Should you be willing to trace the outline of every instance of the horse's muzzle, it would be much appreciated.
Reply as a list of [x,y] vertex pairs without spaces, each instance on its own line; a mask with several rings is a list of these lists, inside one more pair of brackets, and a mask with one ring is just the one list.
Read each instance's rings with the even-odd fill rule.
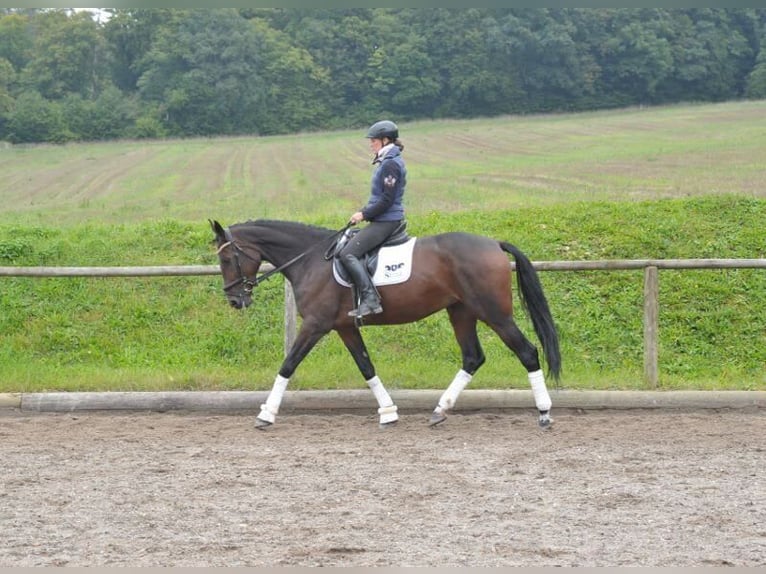
[[227,296],[230,306],[238,310],[244,309],[250,306],[252,302],[252,297],[248,294],[244,294],[236,296]]

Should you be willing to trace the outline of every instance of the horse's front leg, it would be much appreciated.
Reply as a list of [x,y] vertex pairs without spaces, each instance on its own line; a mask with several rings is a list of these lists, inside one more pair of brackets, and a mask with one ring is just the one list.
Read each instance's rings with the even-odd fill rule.
[[290,378],[300,363],[304,359],[317,343],[328,331],[319,328],[310,321],[305,320],[292,346],[283,362],[265,403],[261,405],[261,412],[257,415],[255,424],[256,428],[263,429],[274,423]]
[[354,326],[337,330],[339,335],[354,359],[359,369],[373,393],[378,403],[379,425],[383,428],[393,426],[398,420],[398,409],[376,373],[366,348],[359,329]]

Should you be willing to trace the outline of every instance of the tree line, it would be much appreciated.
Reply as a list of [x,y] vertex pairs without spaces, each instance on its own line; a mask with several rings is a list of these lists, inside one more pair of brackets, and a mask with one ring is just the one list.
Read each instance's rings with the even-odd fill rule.
[[107,18],[68,9],[5,9],[0,9],[0,140],[18,143],[251,134],[265,135],[362,126],[386,116],[400,121],[587,110],[629,106],[766,97],[766,9],[606,9],[584,8],[510,9],[281,9],[277,8],[221,9],[106,9]]

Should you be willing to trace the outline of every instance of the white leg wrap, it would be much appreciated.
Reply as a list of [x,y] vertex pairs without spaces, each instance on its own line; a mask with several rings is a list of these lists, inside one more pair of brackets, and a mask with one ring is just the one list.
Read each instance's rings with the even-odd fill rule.
[[542,370],[536,370],[538,371],[528,373],[529,382],[532,388],[536,405],[539,411],[550,411],[552,404],[552,402],[546,387],[544,377]]
[[267,422],[274,423],[275,421],[275,417],[278,413],[289,379],[277,375],[274,383],[265,403],[261,405],[261,411],[257,418]]
[[376,376],[366,381],[373,393],[379,405],[378,413],[380,416],[380,424],[385,424],[398,420],[397,408],[394,404],[388,392],[387,392],[378,376]]
[[390,396],[384,387],[379,377],[376,376],[366,381],[373,393],[378,403],[381,408],[392,406],[393,402]]
[[461,369],[456,375],[453,380],[440,398],[437,406],[435,412],[441,414],[452,409],[456,403],[459,395],[472,379],[472,375]]

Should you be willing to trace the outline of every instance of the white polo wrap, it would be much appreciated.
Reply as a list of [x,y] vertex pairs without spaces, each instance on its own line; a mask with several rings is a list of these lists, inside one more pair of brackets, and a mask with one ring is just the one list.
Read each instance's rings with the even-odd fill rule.
[[436,411],[440,413],[450,410],[454,407],[460,394],[472,379],[472,375],[461,369],[456,375],[453,380],[440,398],[438,404]]
[[549,411],[552,405],[552,402],[546,387],[544,377],[542,370],[527,373],[532,388],[536,405],[539,411]]
[[379,405],[378,412],[380,416],[380,424],[392,423],[398,420],[398,410],[397,406],[393,404],[393,400],[387,392],[378,376],[376,376],[366,381],[373,393]]
[[278,413],[289,379],[285,378],[278,374],[265,403],[261,405],[261,411],[257,418],[271,423],[275,423],[275,418]]
[[381,409],[393,406],[393,401],[383,385],[379,377],[376,376],[366,381],[373,393]]

